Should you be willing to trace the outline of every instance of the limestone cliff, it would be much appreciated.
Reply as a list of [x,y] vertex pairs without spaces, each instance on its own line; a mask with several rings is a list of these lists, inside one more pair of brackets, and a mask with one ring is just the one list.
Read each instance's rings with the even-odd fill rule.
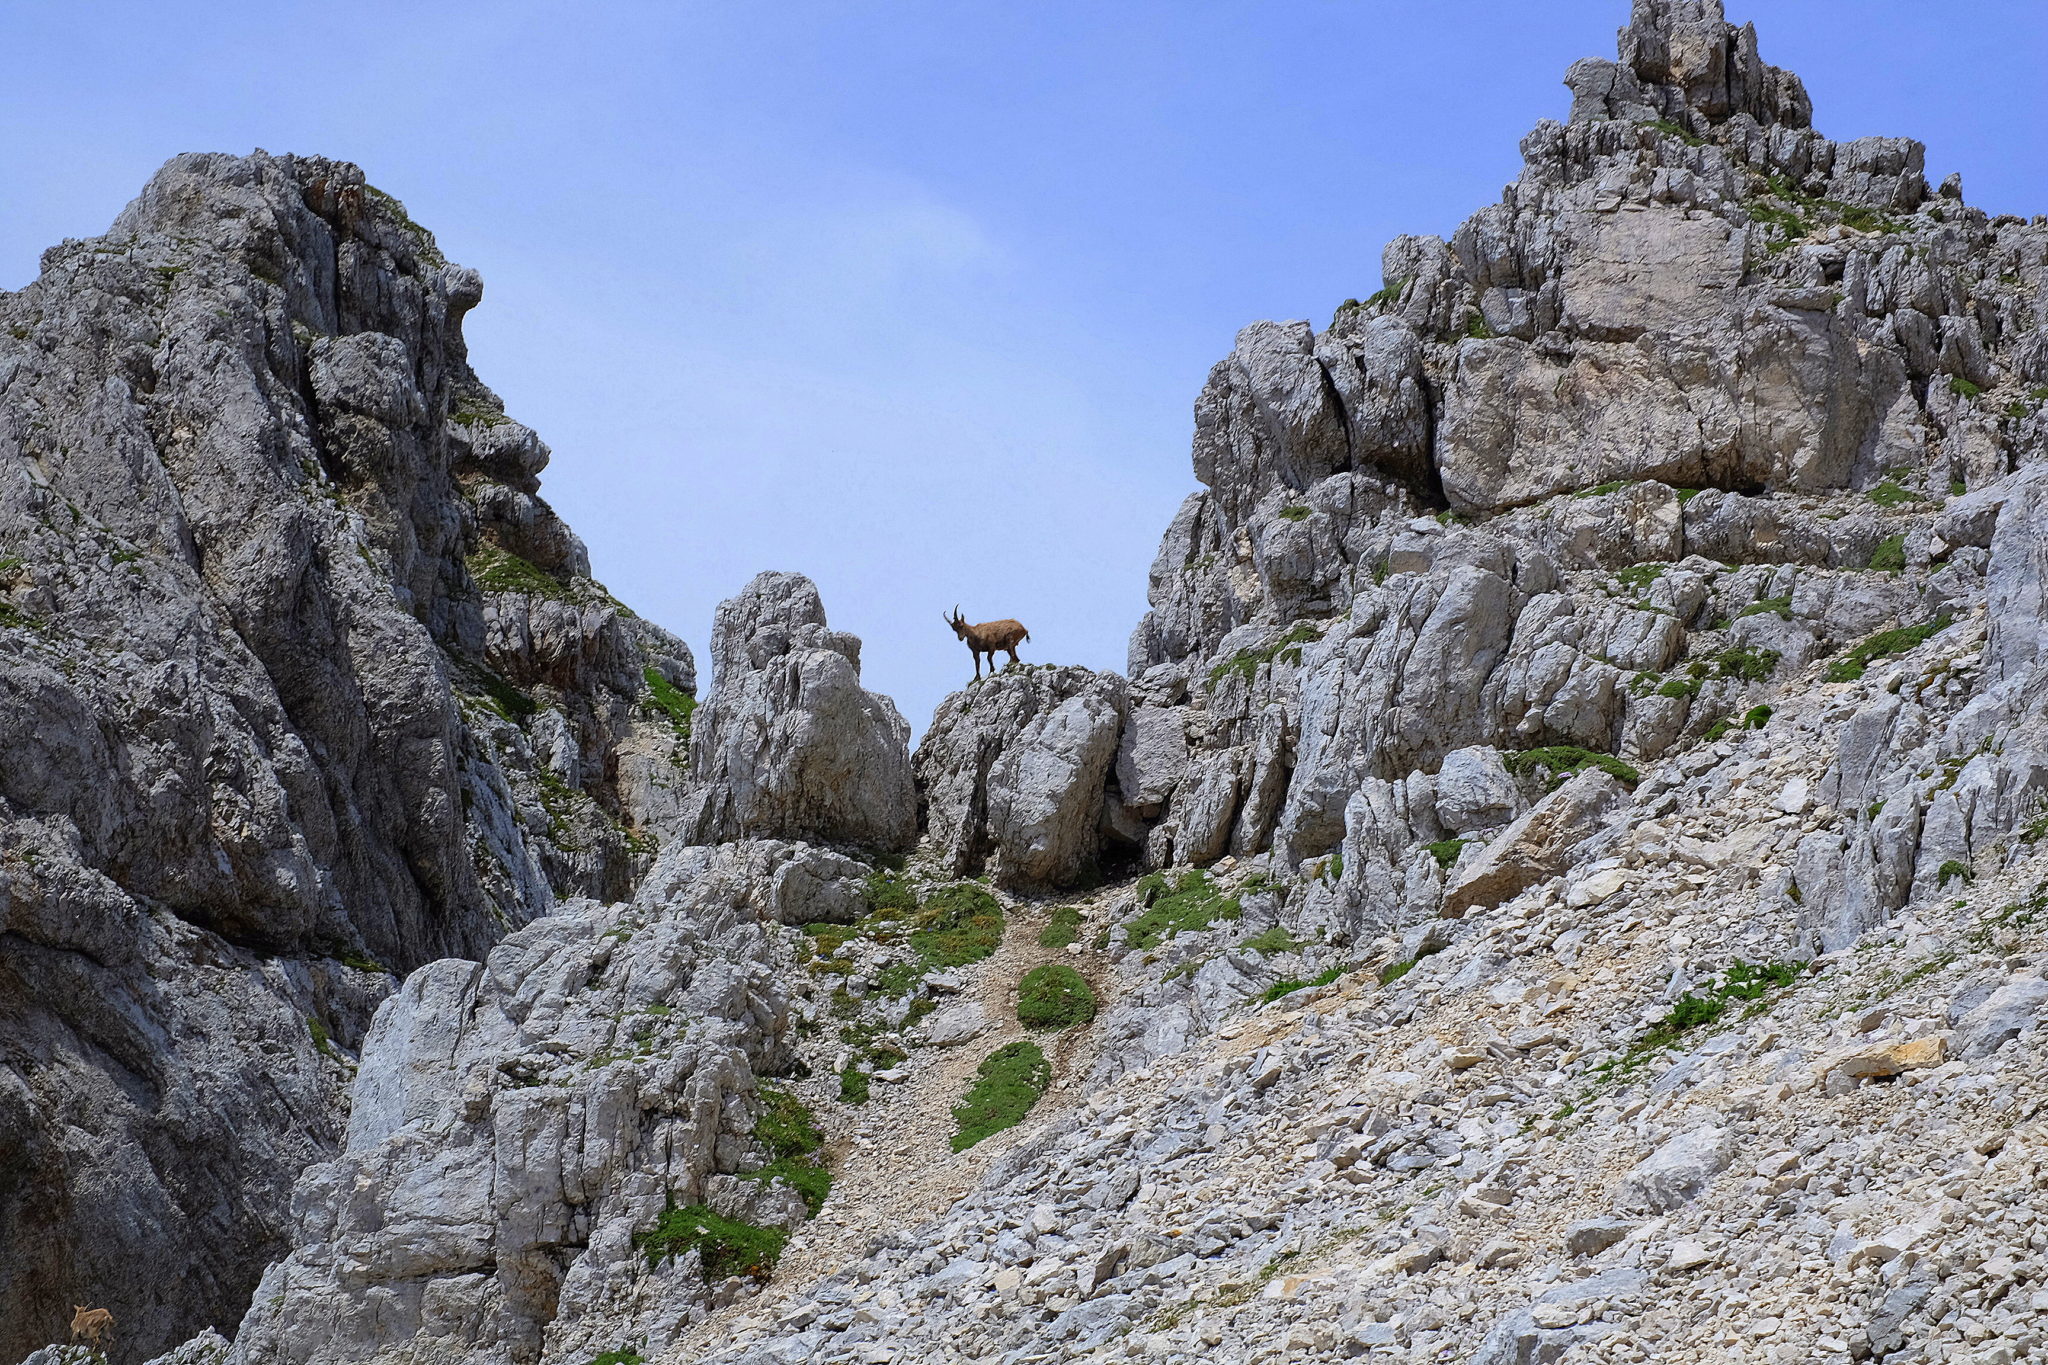
[[90,1298],[113,1309],[129,1347],[161,1349],[207,1323],[232,1323],[264,1265],[281,1251],[291,1181],[341,1136],[341,1091],[373,1006],[408,970],[441,956],[472,957],[568,895],[626,896],[675,807],[683,747],[655,692],[685,707],[695,682],[688,648],[619,607],[590,577],[583,546],[536,494],[548,450],[469,370],[460,327],[482,286],[350,164],[261,154],[174,159],[102,237],[51,249],[34,284],[0,299],[0,942],[0,1245],[0,1354],[51,1339],[59,1305]]
[[[916,754],[806,578],[765,573],[719,609],[712,697],[693,719],[687,653],[621,620],[534,500],[538,451],[462,370],[451,323],[475,290],[349,171],[323,162],[177,162],[110,239],[5,303],[26,319],[67,271],[104,271],[66,297],[248,299],[240,366],[214,359],[204,402],[155,413],[186,349],[141,302],[5,353],[15,484],[35,549],[11,572],[17,729],[74,738],[8,771],[10,1098],[38,1161],[90,1166],[89,1122],[193,1167],[192,1148],[232,1122],[273,1146],[217,1174],[273,1240],[284,1180],[305,1165],[278,1252],[232,1344],[206,1332],[159,1364],[1826,1360],[2002,1364],[2048,1351],[2048,219],[1993,218],[1929,182],[1917,143],[1836,141],[1718,0],[1638,0],[1615,59],[1567,73],[1568,121],[1543,121],[1503,199],[1448,240],[1404,237],[1328,326],[1257,323],[1196,400],[1200,484],[1165,534],[1126,677],[1062,665],[1008,669],[947,698]],[[221,1302],[256,1257],[206,1240],[187,1251],[194,1311],[152,1308],[122,1267],[48,1257],[38,1294],[105,1284],[147,1335],[175,1321],[237,1327]],[[331,1076],[295,1016],[303,1010],[349,1045],[392,978],[326,959],[354,952],[420,968],[376,1009],[342,1149]],[[108,644],[88,655],[94,611],[119,616],[125,650],[188,618],[156,677]],[[200,216],[213,246],[163,258],[141,224]],[[628,896],[638,844],[607,821],[678,836]],[[475,880],[429,894],[451,842],[479,849]],[[272,1044],[275,1113],[231,1047]],[[60,479],[92,449],[125,492]],[[418,898],[350,870],[397,859]],[[689,774],[655,781],[691,719]]]

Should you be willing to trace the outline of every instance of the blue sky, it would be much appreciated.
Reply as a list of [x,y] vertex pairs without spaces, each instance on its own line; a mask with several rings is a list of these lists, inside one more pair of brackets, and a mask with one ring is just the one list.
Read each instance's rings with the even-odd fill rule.
[[[758,3],[78,2],[0,8],[10,76],[0,87],[0,288],[20,287],[45,245],[101,232],[163,159],[186,150],[314,152],[356,160],[488,284],[468,327],[476,369],[556,451],[544,491],[589,543],[596,571],[621,598],[703,648],[713,607],[760,568],[798,569],[817,578],[834,623],[865,637],[865,675],[919,727],[970,666],[938,615],[958,601],[972,619],[1016,615],[1033,630],[1027,658],[1121,668],[1160,531],[1193,484],[1187,453],[1192,398],[1240,325],[1264,317],[1327,318],[1338,301],[1378,289],[1380,248],[1399,231],[1447,233],[1516,174],[1518,140],[1539,117],[1564,115],[1563,69],[1579,55],[1610,55],[1626,0],[1175,0],[792,0]],[[1765,58],[1804,75],[1829,135],[1907,134],[1930,143],[1930,172],[1963,171],[1969,199],[1999,212],[2048,212],[2048,154],[2039,71],[2048,66],[2048,11],[2036,1],[1730,0],[1731,18],[1758,20]]]

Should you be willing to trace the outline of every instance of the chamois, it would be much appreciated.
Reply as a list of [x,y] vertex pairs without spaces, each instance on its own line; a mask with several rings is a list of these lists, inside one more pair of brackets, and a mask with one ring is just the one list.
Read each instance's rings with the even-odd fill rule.
[[1030,638],[1028,630],[1015,619],[1004,619],[972,625],[966,623],[957,604],[951,614],[944,618],[960,639],[968,643],[974,657],[976,682],[981,679],[981,661],[984,653],[988,656],[991,677],[995,671],[994,655],[1000,651],[1006,651],[1012,664],[1018,663],[1017,645]]
[[74,1305],[74,1316],[71,1322],[71,1341],[75,1345],[82,1339],[91,1345],[96,1352],[104,1356],[107,1337],[113,1326],[112,1314],[106,1309]]

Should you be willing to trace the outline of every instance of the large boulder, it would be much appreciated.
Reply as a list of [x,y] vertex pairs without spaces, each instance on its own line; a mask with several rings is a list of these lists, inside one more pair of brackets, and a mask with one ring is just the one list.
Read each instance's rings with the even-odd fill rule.
[[695,713],[691,753],[693,784],[685,809],[687,838],[705,844],[754,837],[798,839],[884,852],[906,852],[917,839],[916,800],[909,759],[909,728],[889,698],[860,687],[858,637],[829,629],[816,586],[801,574],[765,571],[717,609],[711,648],[715,680],[711,695]]
[[1013,887],[1073,884],[1094,866],[1101,847],[1105,792],[1117,754],[1125,711],[1125,682],[1120,676],[1072,666],[1010,668],[945,699],[914,759],[931,842],[955,876],[977,875],[992,861],[998,881]]
[[1594,767],[1573,777],[1505,829],[1478,857],[1463,865],[1443,897],[1442,914],[1449,919],[1499,904],[1530,886],[1561,875],[1569,867],[1572,849],[1597,831],[1609,810],[1626,799],[1626,790],[1616,778]]

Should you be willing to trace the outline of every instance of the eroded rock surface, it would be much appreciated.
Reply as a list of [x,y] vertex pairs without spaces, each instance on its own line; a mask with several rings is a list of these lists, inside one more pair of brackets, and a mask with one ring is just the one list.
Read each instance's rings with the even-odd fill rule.
[[858,638],[829,628],[815,584],[800,574],[767,572],[718,607],[711,646],[715,686],[694,720],[691,766],[693,783],[685,825],[693,842],[708,843],[750,837],[801,839],[889,852],[906,851],[917,838],[916,805],[908,751],[909,728],[889,699],[860,687]]
[[566,895],[624,896],[672,817],[681,746],[647,676],[685,702],[695,678],[686,646],[624,612],[589,576],[583,548],[536,492],[548,451],[469,370],[460,325],[482,288],[351,164],[263,155],[180,157],[165,166],[105,236],[47,251],[38,280],[0,303],[0,876],[0,1121],[10,1149],[0,1193],[0,1354],[52,1339],[46,1306],[89,1299],[114,1311],[125,1351],[165,1349],[208,1322],[231,1326],[263,1265],[282,1250],[290,1182],[338,1139],[348,1056],[394,975],[446,954],[474,956]]
[[997,880],[1011,886],[1066,886],[1095,870],[1104,839],[1105,802],[1105,789],[1113,781],[1126,707],[1123,679],[1083,668],[1038,666],[1008,668],[942,701],[915,757],[927,832],[935,852],[955,875],[973,877],[992,865]]

